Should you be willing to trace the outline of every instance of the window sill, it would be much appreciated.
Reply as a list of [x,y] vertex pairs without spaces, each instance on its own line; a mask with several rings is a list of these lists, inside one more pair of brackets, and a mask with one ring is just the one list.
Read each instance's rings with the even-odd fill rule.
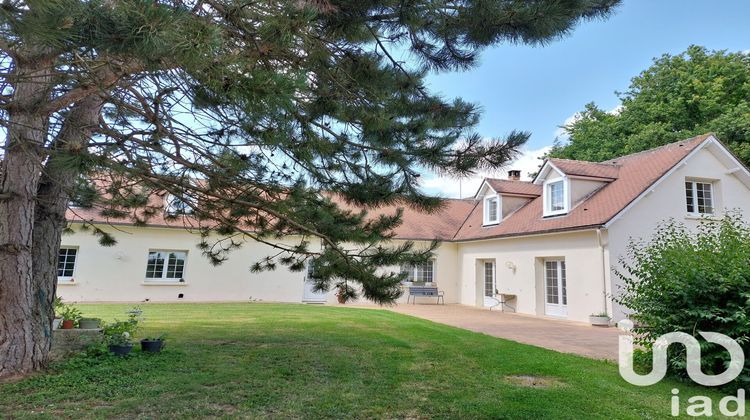
[[73,281],[62,281],[58,280],[57,285],[60,286],[74,286],[78,285],[78,283]]
[[491,227],[499,225],[500,223],[498,220],[497,222],[484,223],[483,222],[482,227]]
[[719,216],[718,216],[714,214],[687,214],[686,213],[685,218],[691,220],[709,220],[716,221],[720,220]]
[[568,215],[570,213],[566,212],[564,213],[548,214],[544,214],[542,218],[543,219],[550,219],[563,217]]
[[140,285],[147,286],[186,286],[187,284],[186,282],[182,282],[162,281],[143,281]]

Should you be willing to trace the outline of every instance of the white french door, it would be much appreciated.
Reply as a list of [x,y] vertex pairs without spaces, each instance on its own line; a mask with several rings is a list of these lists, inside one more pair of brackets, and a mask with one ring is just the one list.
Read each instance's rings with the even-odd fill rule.
[[564,260],[547,260],[545,263],[545,314],[550,316],[563,317],[567,317],[566,265]]
[[483,283],[484,285],[484,301],[483,303],[485,307],[491,307],[496,306],[498,302],[495,297],[496,283],[496,277],[495,262],[486,261],[484,264]]

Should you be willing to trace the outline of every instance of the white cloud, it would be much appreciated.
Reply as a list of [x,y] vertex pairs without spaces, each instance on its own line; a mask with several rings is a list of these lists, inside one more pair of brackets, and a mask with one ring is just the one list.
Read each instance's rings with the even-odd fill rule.
[[606,112],[609,114],[614,115],[618,115],[624,110],[624,106],[622,105],[617,105],[612,109]]
[[[565,141],[569,138],[564,128],[571,125],[580,120],[582,116],[580,112],[577,112],[566,118],[562,124],[555,130],[553,134],[554,138]],[[622,105],[618,105],[613,108],[607,111],[608,114],[615,115],[619,115],[624,108]]]
[[541,163],[540,158],[550,151],[551,146],[546,146],[539,149],[529,150],[523,150],[517,159],[507,165],[505,169],[492,172],[483,172],[467,178],[458,179],[451,177],[434,175],[428,178],[425,174],[422,184],[423,189],[429,193],[438,195],[448,198],[460,198],[471,197],[476,192],[484,178],[489,177],[502,179],[507,178],[507,170],[520,170],[522,175],[522,180],[531,181],[529,174],[537,171]]

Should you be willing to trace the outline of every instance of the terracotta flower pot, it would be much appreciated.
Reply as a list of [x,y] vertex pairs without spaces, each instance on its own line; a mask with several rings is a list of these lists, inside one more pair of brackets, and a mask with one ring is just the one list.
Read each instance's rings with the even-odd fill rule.
[[72,320],[63,320],[62,323],[62,329],[73,329],[74,327],[74,321]]

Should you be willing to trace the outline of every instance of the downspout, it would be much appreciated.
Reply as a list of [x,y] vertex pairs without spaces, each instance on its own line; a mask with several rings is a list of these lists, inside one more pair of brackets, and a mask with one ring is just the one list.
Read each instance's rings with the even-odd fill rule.
[[600,249],[601,265],[601,271],[603,291],[603,304],[604,312],[608,313],[607,287],[606,271],[605,256],[605,252],[601,227],[596,229],[598,245]]

